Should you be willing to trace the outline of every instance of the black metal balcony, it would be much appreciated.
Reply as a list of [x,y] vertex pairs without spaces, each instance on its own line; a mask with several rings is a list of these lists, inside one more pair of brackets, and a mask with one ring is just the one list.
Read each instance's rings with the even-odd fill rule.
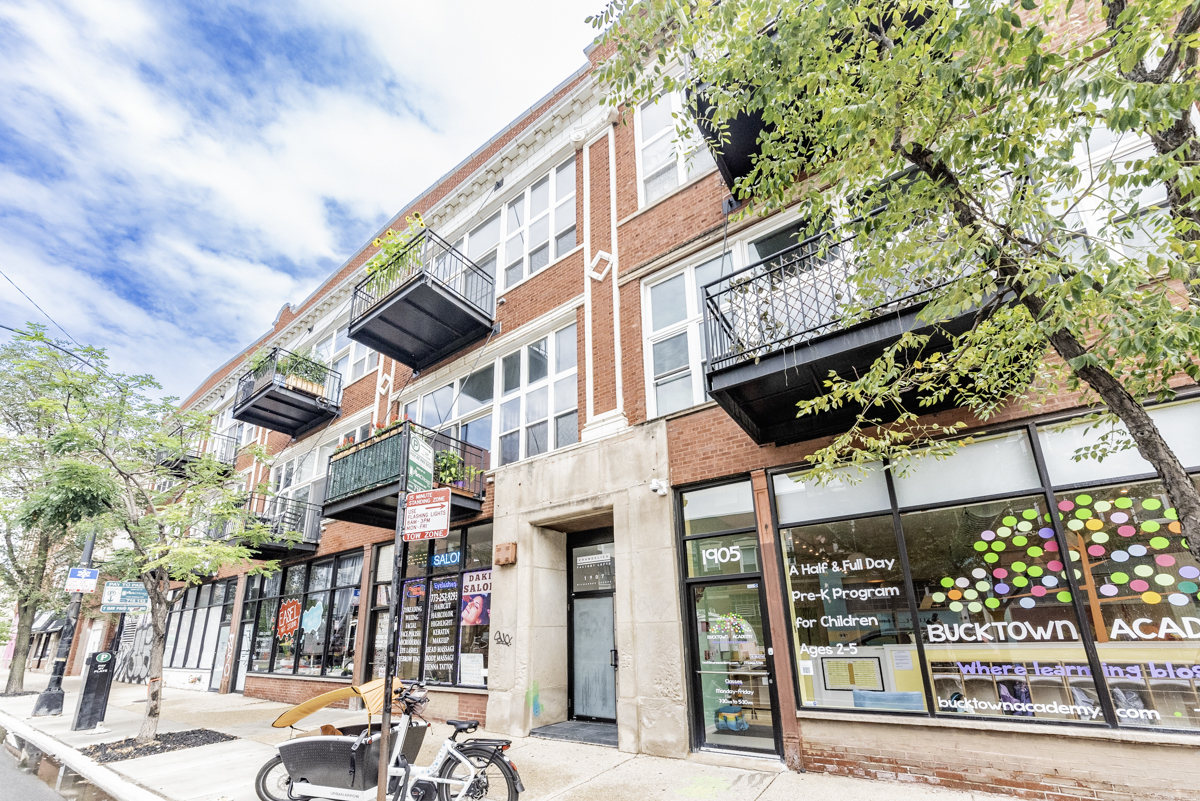
[[407,421],[330,456],[323,513],[325,517],[391,529],[395,528],[399,492],[408,489],[409,438],[420,436],[433,447],[434,454],[434,488],[441,486],[451,488],[451,519],[458,520],[474,516],[481,511],[486,488],[484,473],[490,466],[490,452]]
[[[783,444],[838,433],[850,427],[863,408],[849,404],[822,414],[797,417],[796,402],[818,397],[831,370],[848,379],[868,369],[880,355],[906,331],[916,331],[932,335],[925,354],[947,347],[948,337],[968,330],[975,322],[975,310],[932,326],[918,318],[933,292],[948,282],[923,278],[894,283],[851,281],[855,268],[851,239],[836,240],[823,233],[705,286],[706,379],[709,393],[758,444]],[[921,413],[930,413],[954,406],[950,400],[940,405],[920,407]],[[887,411],[875,408],[870,413],[886,422]],[[916,411],[916,397],[903,399]]]
[[353,294],[349,337],[416,370],[425,369],[488,335],[494,324],[495,298],[494,277],[429,230],[422,230],[414,240],[379,270],[358,283]]
[[256,520],[266,526],[275,538],[251,547],[254,557],[261,559],[277,559],[303,555],[317,551],[320,542],[321,532],[321,506],[285,497],[253,493],[247,497],[245,509]]
[[695,121],[713,156],[718,169],[728,188],[732,190],[736,182],[750,174],[754,165],[754,156],[760,151],[759,136],[774,131],[774,126],[766,122],[762,111],[744,112],[738,114],[726,122],[724,132],[713,123],[714,104],[710,101],[706,86],[698,86],[688,95],[694,103],[693,112]]
[[158,451],[156,461],[174,475],[184,478],[189,467],[206,457],[211,458],[218,469],[225,474],[232,474],[235,465],[238,451],[238,443],[234,438],[217,434],[186,431],[181,424],[168,434],[168,446]]
[[263,358],[252,360],[252,368],[240,378],[233,408],[233,418],[295,437],[325,423],[339,414],[342,379],[340,374],[321,363],[280,348],[272,348]]

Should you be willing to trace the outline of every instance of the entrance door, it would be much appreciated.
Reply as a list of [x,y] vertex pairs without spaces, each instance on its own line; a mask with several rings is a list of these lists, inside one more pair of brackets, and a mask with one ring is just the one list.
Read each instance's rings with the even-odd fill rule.
[[617,653],[615,645],[615,622],[613,601],[614,581],[614,549],[612,528],[572,535],[568,541],[569,554],[568,647],[570,693],[568,700],[568,714],[571,719],[612,722],[616,721],[616,683]]
[[699,729],[702,746],[777,753],[773,679],[759,581],[731,583],[692,585],[689,590],[693,607],[693,621],[696,650],[695,690],[698,698]]
[[253,657],[252,651],[254,627],[254,621],[241,623],[240,643],[234,658],[234,674],[231,680],[231,687],[233,692],[240,693],[244,691],[246,673],[250,662]]

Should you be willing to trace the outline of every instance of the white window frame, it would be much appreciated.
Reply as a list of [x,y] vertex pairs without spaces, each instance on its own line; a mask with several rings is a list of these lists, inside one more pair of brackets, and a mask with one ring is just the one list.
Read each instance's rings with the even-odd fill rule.
[[[481,267],[495,256],[494,278],[498,295],[521,284],[553,265],[580,245],[579,226],[576,204],[578,188],[576,155],[573,151],[570,155],[556,162],[545,171],[541,171],[520,190],[509,195],[479,223],[457,239],[453,246]],[[537,219],[547,216],[549,233],[547,243],[549,253],[547,262],[536,270],[531,267],[532,248],[528,234],[532,222],[529,213],[533,188],[544,179],[548,180],[548,195],[547,208]],[[472,233],[479,231],[499,214],[499,235],[497,244],[478,254],[470,255]],[[570,163],[571,191],[559,198],[560,170]],[[508,241],[517,235],[524,236],[520,259],[508,259]],[[511,225],[509,207],[518,202],[524,212],[519,226]],[[569,248],[559,250],[558,240],[571,229],[575,230],[574,244]],[[508,283],[508,267],[520,264],[520,277]]]
[[[462,408],[462,382],[488,367],[489,363],[481,361],[450,378],[440,378],[394,399],[401,410],[401,420],[407,414],[415,423],[422,424],[420,414],[429,395],[448,386],[453,387],[453,408],[437,430],[459,439],[462,426],[490,415],[492,419],[489,450],[491,467],[501,466],[500,453],[500,408],[505,403],[517,400],[518,418],[518,457],[512,463],[528,458],[528,429],[542,422],[546,423],[546,448],[541,455],[578,443],[580,427],[578,399],[579,384],[578,345],[579,334],[575,320],[571,320],[540,331],[520,344],[499,351],[490,363],[493,372],[493,391],[491,400],[467,411]],[[547,374],[532,382],[528,380],[528,349],[545,340],[547,350]],[[503,359],[514,354],[520,354],[520,385],[508,394],[503,393]],[[571,366],[558,371],[558,334],[568,329],[575,329],[575,336],[570,341],[572,352]],[[547,415],[531,422],[526,420],[528,396],[545,389],[547,396]],[[557,424],[560,419],[572,414],[576,415],[575,438],[572,442],[557,443]],[[555,405],[554,389],[556,382],[571,387],[572,391],[563,395],[570,400],[569,405]]]
[[[682,265],[643,279],[641,300],[643,344],[643,364],[648,419],[684,411],[708,401],[704,371],[705,365],[703,320],[704,314],[696,269],[717,259],[721,252],[721,244],[706,249],[687,259]],[[684,368],[664,374],[658,381],[655,376],[653,346],[677,335],[686,331],[688,342],[688,368],[691,372],[692,402],[689,406],[667,411],[659,411],[656,388],[659,381],[665,381],[682,373]],[[759,259],[751,249],[752,244],[798,223],[800,219],[794,214],[784,214],[740,234],[737,239],[725,243],[725,258],[730,261],[730,271],[737,271]],[[685,276],[686,314],[684,318],[658,330],[653,330],[652,289],[681,275]]]
[[675,143],[676,156],[675,161],[677,180],[675,187],[650,201],[646,196],[646,176],[643,161],[643,154],[646,148],[655,144],[665,137],[675,138],[677,131],[674,123],[644,140],[642,135],[644,128],[642,120],[643,107],[664,98],[670,101],[672,115],[685,115],[687,111],[684,99],[678,92],[672,92],[638,105],[635,109],[635,158],[637,177],[638,205],[639,209],[655,204],[691,181],[701,177],[716,169],[715,161],[695,124],[690,124],[694,135],[690,141]]

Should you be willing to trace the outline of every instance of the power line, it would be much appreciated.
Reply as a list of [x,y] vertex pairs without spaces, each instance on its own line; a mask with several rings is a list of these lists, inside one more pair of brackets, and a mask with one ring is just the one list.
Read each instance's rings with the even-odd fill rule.
[[80,348],[85,347],[72,336],[29,296],[6,274],[0,269],[0,276],[3,276],[24,297],[73,342]]

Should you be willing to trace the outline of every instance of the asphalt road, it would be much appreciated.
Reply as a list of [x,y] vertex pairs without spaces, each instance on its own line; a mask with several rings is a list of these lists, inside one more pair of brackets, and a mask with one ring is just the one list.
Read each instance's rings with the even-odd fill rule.
[[16,759],[5,749],[0,746],[0,797],[7,799],[19,799],[23,801],[63,801],[63,798],[36,777],[18,769]]

